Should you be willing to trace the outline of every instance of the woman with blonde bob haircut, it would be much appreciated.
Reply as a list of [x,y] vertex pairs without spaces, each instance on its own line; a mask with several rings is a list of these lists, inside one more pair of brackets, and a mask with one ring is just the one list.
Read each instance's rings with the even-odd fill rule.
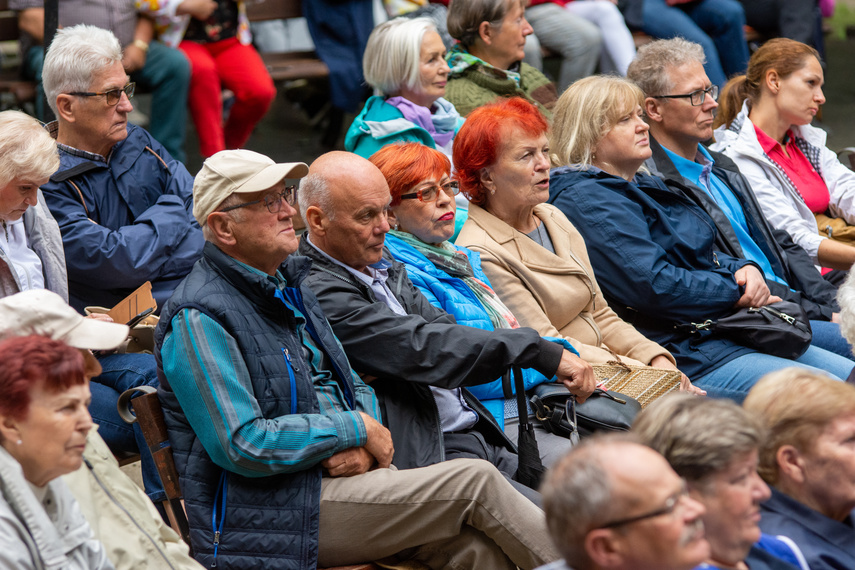
[[345,149],[367,158],[386,145],[398,142],[417,142],[441,151],[450,158],[453,139],[463,120],[451,103],[444,99],[449,68],[445,60],[446,49],[433,22],[427,18],[397,18],[376,26],[369,37],[363,59],[363,69],[366,80],[379,94],[369,99],[348,130],[345,139]]
[[[605,299],[615,312],[644,335],[667,349],[676,360],[677,367],[692,379],[695,385],[718,397],[726,397],[741,401],[752,385],[766,373],[794,365],[792,361],[758,352],[726,337],[675,326],[718,319],[741,307],[762,306],[779,299],[770,294],[760,270],[748,261],[715,252],[715,225],[705,210],[677,190],[669,189],[662,180],[639,169],[651,155],[648,132],[642,109],[643,94],[630,80],[612,76],[593,76],[574,83],[558,100],[550,141],[552,169],[550,173],[549,202],[558,208],[582,234]],[[838,379],[847,377],[854,366],[852,361],[812,345],[796,363],[827,371]]]
[[799,546],[812,570],[828,570],[842,568],[855,568],[855,553],[851,547],[855,538],[852,512],[855,504],[855,386],[830,380],[824,377],[797,369],[788,369],[769,375],[756,384],[744,402],[745,410],[764,424],[768,434],[760,453],[759,473],[772,487],[772,497],[762,505],[761,527],[765,533],[787,536]]

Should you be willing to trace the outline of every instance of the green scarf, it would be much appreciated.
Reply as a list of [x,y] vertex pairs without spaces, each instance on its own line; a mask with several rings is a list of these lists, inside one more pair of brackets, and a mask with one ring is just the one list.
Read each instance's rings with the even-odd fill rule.
[[515,81],[518,86],[520,83],[520,74],[518,71],[504,70],[500,70],[492,65],[473,55],[467,51],[458,43],[453,46],[446,56],[446,60],[450,68],[449,76],[450,78],[460,74],[466,69],[475,65],[480,65],[489,68],[495,69],[507,75],[507,77]]

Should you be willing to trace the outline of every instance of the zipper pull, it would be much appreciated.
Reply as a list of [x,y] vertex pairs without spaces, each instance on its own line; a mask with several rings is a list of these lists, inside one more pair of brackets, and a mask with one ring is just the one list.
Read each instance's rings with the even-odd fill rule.
[[721,267],[720,263],[715,252],[713,252],[713,258],[714,262],[717,267]]

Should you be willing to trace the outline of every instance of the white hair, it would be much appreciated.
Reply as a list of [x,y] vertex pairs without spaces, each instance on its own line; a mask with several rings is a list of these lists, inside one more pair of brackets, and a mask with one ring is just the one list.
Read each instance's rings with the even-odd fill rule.
[[19,111],[0,111],[0,191],[15,179],[28,179],[33,182],[48,178],[59,168],[60,164],[56,143],[46,129],[34,118]]
[[850,271],[844,283],[839,287],[837,295],[837,300],[840,307],[840,329],[841,333],[851,346],[855,346],[855,271]]
[[322,174],[316,173],[310,173],[300,181],[298,193],[298,201],[301,217],[307,224],[307,219],[306,214],[309,207],[314,206],[320,209],[330,220],[334,219],[335,214],[335,210],[329,188],[329,182]]
[[46,54],[42,74],[42,80],[47,100],[54,114],[58,116],[56,101],[58,94],[69,92],[84,92],[90,90],[93,75],[103,68],[122,61],[122,47],[112,32],[90,25],[82,24],[58,30]]
[[374,28],[369,37],[363,57],[363,72],[367,83],[386,95],[396,95],[404,85],[413,89],[421,83],[420,58],[422,42],[427,31],[437,31],[433,22],[427,18],[395,18]]

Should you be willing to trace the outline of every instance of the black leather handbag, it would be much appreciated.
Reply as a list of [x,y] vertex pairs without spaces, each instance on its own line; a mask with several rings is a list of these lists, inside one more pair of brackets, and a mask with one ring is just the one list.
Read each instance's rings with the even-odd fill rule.
[[561,383],[544,383],[533,388],[534,394],[530,399],[536,416],[546,430],[555,434],[570,438],[587,435],[599,431],[628,431],[642,407],[637,400],[620,393],[598,389],[583,403],[577,403],[573,394]]
[[767,354],[788,359],[796,359],[806,352],[811,343],[812,335],[808,317],[800,305],[790,302],[782,301],[761,307],[742,308],[717,320],[708,320],[702,323],[694,323],[690,325],[693,331],[709,330],[720,336]]

